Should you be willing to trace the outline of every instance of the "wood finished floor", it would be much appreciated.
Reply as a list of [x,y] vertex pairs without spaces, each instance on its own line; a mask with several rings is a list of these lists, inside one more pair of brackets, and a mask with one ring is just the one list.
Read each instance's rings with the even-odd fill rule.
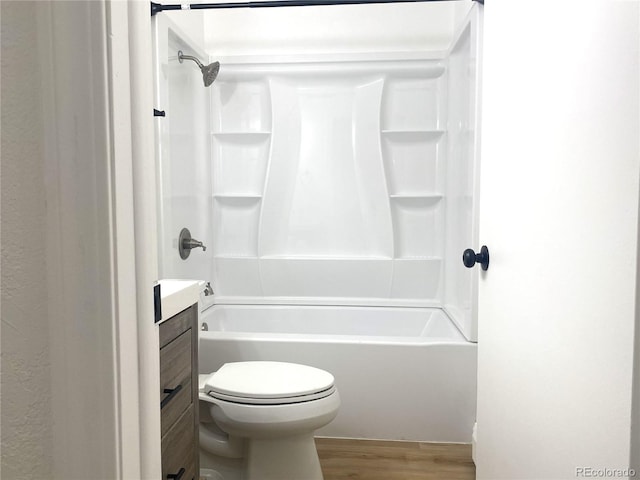
[[475,466],[471,460],[471,445],[389,441],[361,440],[327,438],[316,438],[316,444],[325,480],[475,480]]

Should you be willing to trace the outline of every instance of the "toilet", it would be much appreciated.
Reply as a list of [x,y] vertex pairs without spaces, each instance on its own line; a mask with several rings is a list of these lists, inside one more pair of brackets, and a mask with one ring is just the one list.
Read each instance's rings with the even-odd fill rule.
[[321,369],[293,363],[262,361],[248,361],[224,364],[218,371],[199,376],[200,436],[201,457],[218,459],[211,467],[217,475],[225,480],[323,480],[314,440],[314,431],[332,421],[337,414],[340,402],[333,375]]

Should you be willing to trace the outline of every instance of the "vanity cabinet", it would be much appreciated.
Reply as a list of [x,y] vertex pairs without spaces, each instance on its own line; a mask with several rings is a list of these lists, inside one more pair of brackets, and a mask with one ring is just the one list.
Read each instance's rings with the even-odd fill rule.
[[159,324],[160,368],[161,428],[162,480],[199,480],[198,418],[198,383],[197,352],[198,341],[197,318],[197,303]]

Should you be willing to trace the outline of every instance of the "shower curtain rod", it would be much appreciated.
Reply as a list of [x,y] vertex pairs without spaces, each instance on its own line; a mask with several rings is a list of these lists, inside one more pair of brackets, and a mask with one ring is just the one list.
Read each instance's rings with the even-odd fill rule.
[[[164,5],[157,3],[151,2],[151,16],[166,10],[190,10],[213,9],[242,8],[257,8],[280,7],[305,6],[338,5],[372,4],[393,3],[440,2],[453,0],[266,0],[264,1],[230,2],[218,3],[177,4]],[[484,0],[473,0],[479,3],[484,4]]]

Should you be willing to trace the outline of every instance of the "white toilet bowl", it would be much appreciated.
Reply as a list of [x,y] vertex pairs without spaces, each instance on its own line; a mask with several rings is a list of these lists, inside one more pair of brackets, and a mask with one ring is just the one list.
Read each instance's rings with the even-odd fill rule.
[[220,370],[211,374],[200,376],[200,447],[205,453],[227,458],[242,458],[239,477],[245,480],[323,480],[314,440],[314,431],[332,421],[337,414],[340,402],[333,376],[322,370],[302,365],[278,362],[238,362],[225,364]]

